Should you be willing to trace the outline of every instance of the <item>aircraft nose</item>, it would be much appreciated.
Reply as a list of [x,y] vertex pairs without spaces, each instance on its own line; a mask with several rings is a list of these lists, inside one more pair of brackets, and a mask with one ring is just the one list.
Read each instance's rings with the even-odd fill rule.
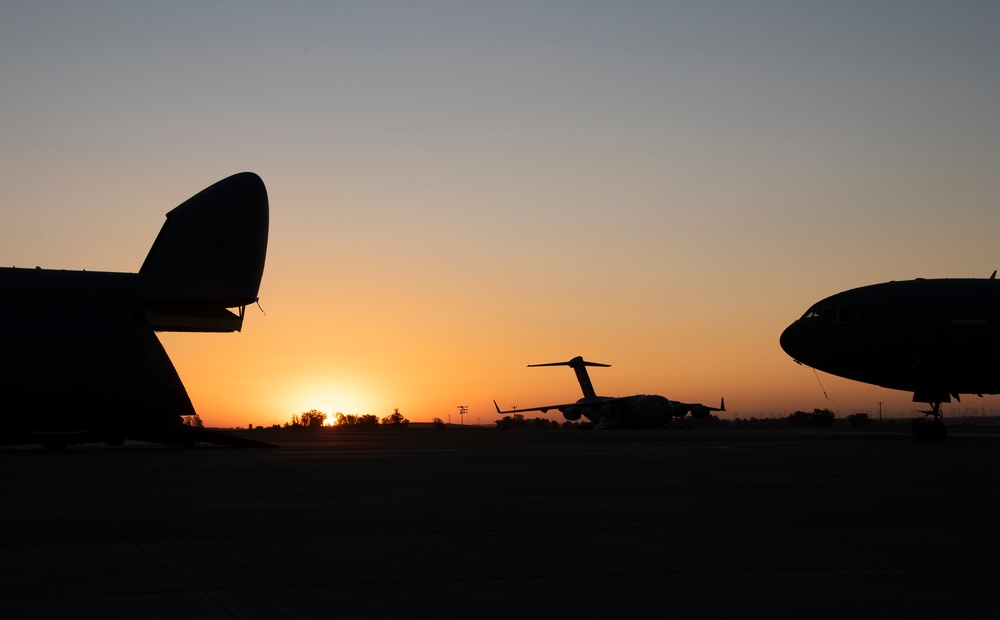
[[793,323],[784,330],[780,336],[779,343],[782,349],[790,356],[794,358],[796,357],[795,350],[797,342],[795,324]]

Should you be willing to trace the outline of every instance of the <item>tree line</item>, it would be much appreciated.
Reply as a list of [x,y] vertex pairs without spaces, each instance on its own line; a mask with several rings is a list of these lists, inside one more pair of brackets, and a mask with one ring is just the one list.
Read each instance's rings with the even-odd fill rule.
[[[340,412],[329,415],[321,411],[314,409],[291,416],[291,421],[284,424],[284,428],[300,428],[317,429],[325,426],[328,419],[332,419],[332,427],[337,428],[371,429],[378,428],[406,428],[410,422],[396,407],[392,413],[381,418],[372,414],[344,414]],[[706,419],[699,421],[699,426],[763,426],[789,425],[800,427],[822,427],[831,426],[837,418],[836,414],[828,409],[815,409],[811,412],[798,411],[783,417],[758,419],[754,417],[748,419],[736,418],[729,420],[719,418],[713,415]],[[561,423],[553,420],[538,417],[529,419],[520,414],[516,413],[511,416],[506,416],[494,422],[497,428],[502,430],[515,429],[549,430],[582,428],[580,423],[565,421]],[[847,422],[854,427],[864,427],[872,422],[866,413],[857,413],[846,417]],[[437,428],[447,427],[440,418],[434,418],[433,426]]]
[[[397,407],[393,413],[381,418],[372,414],[345,414],[338,412],[332,414],[333,426],[341,428],[355,428],[360,429],[384,427],[404,428],[410,423]],[[322,411],[314,409],[291,416],[291,422],[285,422],[284,428],[302,428],[317,429],[323,427],[330,416]]]

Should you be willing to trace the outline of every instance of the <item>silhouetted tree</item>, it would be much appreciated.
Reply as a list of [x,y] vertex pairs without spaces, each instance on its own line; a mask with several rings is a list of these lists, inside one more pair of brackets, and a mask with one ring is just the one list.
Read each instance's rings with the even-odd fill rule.
[[835,413],[827,409],[815,409],[811,414],[803,411],[796,411],[787,418],[790,425],[797,426],[818,426],[823,427],[832,425],[836,417]]
[[393,413],[385,417],[380,421],[383,426],[391,426],[401,428],[405,428],[410,422],[400,413],[398,408],[395,408]]
[[441,429],[445,428],[445,423],[439,418],[435,417],[432,422],[434,428]]
[[335,426],[341,428],[345,428],[357,426],[358,422],[358,415],[354,414],[344,414],[340,412],[334,413]]
[[314,429],[320,428],[323,424],[327,417],[327,414],[317,410],[313,409],[300,414],[299,418],[301,426]]
[[334,417],[335,419],[335,426],[338,428],[352,428],[356,429],[367,428],[377,428],[379,425],[379,418],[371,414],[360,415],[356,414],[344,414],[337,412]]
[[524,424],[524,415],[515,413],[513,416],[505,416],[501,419],[495,420],[495,424],[502,430],[505,430],[509,428],[516,428]]

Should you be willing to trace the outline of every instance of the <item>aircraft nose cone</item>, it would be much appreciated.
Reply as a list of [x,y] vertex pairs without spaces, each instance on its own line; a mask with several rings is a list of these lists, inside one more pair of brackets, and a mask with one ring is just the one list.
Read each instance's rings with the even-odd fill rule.
[[782,349],[790,356],[794,358],[796,357],[795,350],[797,342],[797,338],[795,332],[795,324],[792,324],[785,329],[780,336],[779,343]]

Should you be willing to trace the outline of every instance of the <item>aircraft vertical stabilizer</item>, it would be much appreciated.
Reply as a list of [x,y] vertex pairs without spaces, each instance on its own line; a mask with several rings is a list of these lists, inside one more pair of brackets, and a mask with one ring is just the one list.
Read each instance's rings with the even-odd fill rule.
[[586,361],[581,356],[577,356],[570,360],[565,362],[537,364],[527,365],[531,367],[556,366],[569,366],[574,369],[585,399],[586,398],[597,398],[596,393],[586,369],[587,366],[604,367],[610,367],[610,365]]
[[40,443],[52,449],[91,441],[119,445],[128,439],[186,445],[203,441],[233,445],[262,445],[184,425],[182,417],[196,414],[193,404],[155,331],[233,332],[241,329],[245,306],[256,301],[263,270],[268,232],[268,199],[262,180],[254,173],[241,173],[220,181],[170,211],[139,273],[0,268],[0,287],[4,297],[0,309],[0,359],[5,367],[0,379],[4,419],[0,426],[0,444]]
[[[242,308],[256,301],[264,266],[268,232],[268,199],[264,184],[256,174],[245,172],[228,177],[197,194],[168,213],[167,218],[140,270],[146,303],[143,307],[144,318],[156,331],[240,331],[242,324]],[[238,315],[225,309],[241,308]]]

